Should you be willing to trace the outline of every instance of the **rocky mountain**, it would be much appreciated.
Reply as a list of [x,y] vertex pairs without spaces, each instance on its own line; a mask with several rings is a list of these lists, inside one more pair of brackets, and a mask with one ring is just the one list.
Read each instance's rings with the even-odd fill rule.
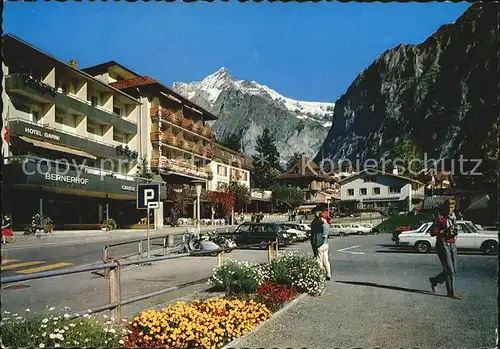
[[319,162],[324,157],[336,160],[345,159],[355,160],[357,155],[361,161],[368,158],[379,159],[388,153],[398,136],[407,134],[430,159],[458,159],[462,155],[466,158],[481,158],[481,145],[498,117],[498,74],[499,30],[498,3],[477,3],[468,8],[453,24],[443,25],[426,40],[418,45],[400,45],[385,52],[358,76],[346,92],[335,103],[333,124],[315,160]]
[[236,133],[241,136],[244,154],[253,155],[257,137],[261,134],[267,126],[275,137],[276,144],[280,154],[280,162],[284,165],[289,158],[296,152],[304,152],[309,156],[314,156],[322,144],[331,125],[331,119],[333,115],[334,103],[328,103],[297,101],[283,96],[272,89],[255,81],[237,80],[232,77],[227,68],[222,68],[213,74],[208,76],[199,82],[183,83],[173,83],[173,90],[205,108],[220,118],[212,124],[213,132],[219,140]]

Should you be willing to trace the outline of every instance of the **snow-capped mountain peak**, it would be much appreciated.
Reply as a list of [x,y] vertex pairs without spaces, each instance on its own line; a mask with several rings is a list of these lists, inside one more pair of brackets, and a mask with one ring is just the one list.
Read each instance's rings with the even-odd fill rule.
[[254,80],[235,80],[226,67],[221,67],[219,70],[198,82],[184,83],[174,83],[173,88],[187,98],[192,100],[201,94],[209,104],[214,104],[222,91],[229,88],[238,90],[246,94],[255,95],[259,95],[265,98],[269,98],[281,104],[296,117],[300,119],[308,119],[323,123],[324,127],[329,128],[331,125],[331,120],[333,116],[334,103],[300,101],[285,97],[269,87],[261,84]]

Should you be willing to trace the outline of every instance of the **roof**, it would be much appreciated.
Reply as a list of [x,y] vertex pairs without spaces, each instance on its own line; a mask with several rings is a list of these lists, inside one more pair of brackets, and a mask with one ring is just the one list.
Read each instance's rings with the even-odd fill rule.
[[376,174],[374,173],[380,174],[386,176],[392,177],[415,183],[421,184],[422,185],[426,185],[420,181],[411,178],[398,175],[391,173],[381,171],[377,169],[370,169],[368,170],[363,170],[356,174],[354,174],[338,182],[341,184],[345,182],[350,181],[361,176],[369,171],[370,171],[370,174]]
[[216,120],[219,118],[214,115],[205,109],[192,102],[174,91],[165,85],[154,79],[148,76],[140,76],[135,78],[124,80],[119,81],[111,83],[110,85],[118,89],[125,89],[134,87],[150,85],[150,86],[154,86],[166,92],[179,100],[184,104],[190,107],[197,109],[207,116],[212,120]]
[[293,178],[308,177],[312,177],[325,179],[335,181],[335,177],[320,173],[322,172],[320,167],[309,157],[302,155],[301,157],[290,170],[282,174],[279,178],[282,179]]
[[456,195],[477,194],[487,194],[495,192],[493,190],[483,189],[469,189],[453,187],[443,189],[442,194],[445,195]]
[[113,60],[111,61],[110,61],[82,69],[82,71],[84,71],[94,76],[96,75],[105,73],[109,71],[109,68],[113,67],[117,67],[122,70],[126,72],[130,75],[132,75],[136,77],[141,76],[141,75],[120,64]]
[[[112,90],[133,101],[138,104],[141,104],[138,100],[124,92],[97,79],[91,75],[84,71],[76,68],[70,65],[47,53],[23,40],[11,34],[6,34],[2,38],[5,44],[6,38],[8,40],[13,40],[19,43],[24,45],[28,48],[37,52],[51,59],[64,66],[68,69],[100,85]],[[4,56],[5,58],[5,45],[3,45]]]

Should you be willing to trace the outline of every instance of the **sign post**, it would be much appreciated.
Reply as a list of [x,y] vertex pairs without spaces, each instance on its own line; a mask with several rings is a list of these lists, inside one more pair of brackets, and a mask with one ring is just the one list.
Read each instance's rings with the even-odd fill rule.
[[137,209],[146,210],[147,214],[147,257],[149,260],[151,251],[150,236],[150,209],[159,209],[160,195],[160,184],[139,184],[137,187]]

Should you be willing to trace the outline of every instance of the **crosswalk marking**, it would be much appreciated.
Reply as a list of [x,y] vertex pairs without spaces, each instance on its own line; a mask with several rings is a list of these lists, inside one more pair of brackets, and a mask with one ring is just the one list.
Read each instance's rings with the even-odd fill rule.
[[72,263],[68,263],[60,262],[62,263],[58,263],[46,265],[43,266],[26,269],[15,271],[16,273],[27,274],[35,273],[49,270],[63,267],[68,266],[74,264]]
[[2,265],[14,262],[18,262],[20,260],[16,259],[6,259],[2,261]]
[[17,268],[28,266],[39,265],[37,264],[42,264],[45,262],[37,261],[29,261],[31,262],[26,262],[14,264],[7,265],[5,266],[1,266],[0,270],[8,270],[12,269]]

